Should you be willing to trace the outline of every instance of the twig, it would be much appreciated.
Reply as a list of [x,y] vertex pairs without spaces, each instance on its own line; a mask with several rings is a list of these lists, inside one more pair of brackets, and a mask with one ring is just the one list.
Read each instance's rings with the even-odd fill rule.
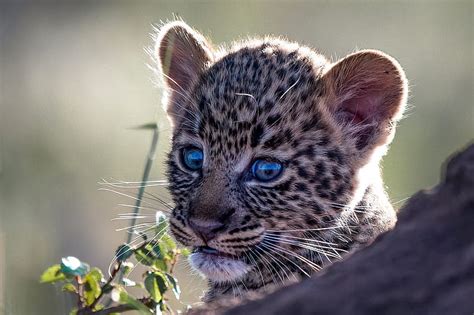
[[[114,306],[100,310],[96,311],[88,310],[82,313],[79,314],[83,315],[105,315],[115,313],[122,313],[127,311],[136,310],[132,306],[123,304],[124,305],[120,305]],[[150,298],[143,298],[138,300],[145,305],[149,306],[150,302]]]
[[[114,269],[109,277],[107,281],[101,288],[101,292],[99,295],[88,308],[93,311],[95,307],[102,297],[103,297],[104,293],[104,288],[108,287],[112,282],[119,271],[121,267],[122,263],[122,261],[118,261]],[[79,311],[78,314],[80,314]]]
[[[142,178],[142,184],[138,191],[137,198],[135,203],[134,214],[132,217],[130,226],[135,226],[138,214],[140,209],[141,203],[146,186],[145,184],[148,180],[155,157],[158,140],[159,133],[157,124],[153,130],[153,136],[150,148],[148,153],[146,162]],[[132,233],[128,233],[127,237],[126,244],[130,244],[132,237]],[[123,272],[120,271],[118,281],[121,282],[123,278]]]
[[176,264],[177,263],[179,258],[179,254],[177,252],[173,257],[173,258],[170,264],[170,269],[169,273],[172,274],[174,270],[174,268]]
[[[156,148],[157,148],[159,132],[158,125],[155,125],[155,127],[153,130],[153,135],[152,140],[149,151],[147,157],[142,177],[142,184],[138,192],[132,217],[130,226],[135,226],[138,214],[140,209],[141,203],[146,186],[145,184],[148,180],[151,170],[152,165],[156,155]],[[118,282],[121,283],[123,279],[124,275],[122,271],[119,271]],[[126,245],[130,243],[132,238],[132,232],[127,235]],[[107,307],[112,303],[111,299],[109,298],[105,304]],[[143,238],[146,240],[146,237]]]
[[135,309],[128,305],[117,305],[119,306],[110,307],[106,309],[103,309],[92,313],[85,313],[85,315],[93,314],[96,315],[103,315],[115,313],[122,313],[128,311],[134,310]]
[[78,309],[81,309],[83,306],[84,305],[83,300],[83,285],[82,280],[80,276],[76,276],[75,279],[77,283],[77,291],[78,299],[77,303]]

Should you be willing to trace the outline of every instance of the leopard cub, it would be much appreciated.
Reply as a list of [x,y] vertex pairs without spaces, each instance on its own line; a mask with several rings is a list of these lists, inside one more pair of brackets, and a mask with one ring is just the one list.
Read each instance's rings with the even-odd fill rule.
[[407,100],[407,82],[403,70],[395,59],[378,50],[361,50],[333,63],[310,48],[278,38],[267,38],[241,41],[233,44],[229,49],[215,48],[199,33],[180,20],[164,25],[158,34],[155,54],[166,88],[165,106],[173,127],[172,148],[167,161],[170,192],[175,204],[170,220],[171,231],[177,241],[193,249],[190,259],[191,266],[208,279],[209,289],[203,300],[211,301],[219,297],[281,284],[293,279],[307,277],[336,260],[373,241],[376,236],[394,226],[397,217],[384,190],[379,163],[394,135],[397,121],[401,118]]

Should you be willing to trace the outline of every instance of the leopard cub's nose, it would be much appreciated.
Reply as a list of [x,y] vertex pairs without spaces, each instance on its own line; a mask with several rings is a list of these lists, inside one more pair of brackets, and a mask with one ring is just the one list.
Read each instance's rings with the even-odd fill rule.
[[210,220],[206,220],[194,218],[190,218],[188,221],[191,228],[205,243],[207,243],[216,237],[219,232],[225,229],[225,224],[217,221]]

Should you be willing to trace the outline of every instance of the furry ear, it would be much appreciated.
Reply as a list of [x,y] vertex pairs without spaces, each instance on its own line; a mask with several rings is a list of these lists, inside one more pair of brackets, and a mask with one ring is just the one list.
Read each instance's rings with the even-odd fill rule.
[[190,106],[188,96],[191,88],[202,72],[209,66],[213,59],[213,53],[211,47],[203,36],[181,21],[176,21],[167,24],[160,30],[156,44],[155,52],[158,58],[160,69],[168,89],[168,100],[165,102],[166,110],[173,124],[175,124],[178,117],[182,116],[182,112],[186,106]]
[[407,81],[403,70],[396,60],[380,51],[372,50],[363,50],[345,57],[329,68],[323,76],[323,81],[327,96],[327,106],[331,114],[342,127],[345,135],[354,141],[358,150],[368,152],[376,147],[390,143],[393,138],[396,123],[401,117],[406,104],[408,90]]

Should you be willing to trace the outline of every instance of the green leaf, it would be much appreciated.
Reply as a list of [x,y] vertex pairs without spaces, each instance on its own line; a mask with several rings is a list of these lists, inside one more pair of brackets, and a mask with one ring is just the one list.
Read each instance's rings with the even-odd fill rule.
[[146,290],[150,293],[151,298],[156,302],[159,303],[163,298],[164,293],[165,293],[168,288],[168,282],[166,278],[162,273],[158,272],[148,272],[144,282]]
[[157,270],[167,272],[168,270],[168,266],[164,260],[155,260],[153,266]]
[[172,312],[169,312],[169,308],[167,304],[162,301],[163,302],[159,304],[159,306],[161,313],[165,313],[168,314]]
[[155,216],[155,233],[156,231],[155,239],[159,240],[167,231],[168,230],[168,226],[166,217],[164,213],[160,211],[156,211]]
[[91,271],[86,275],[92,277],[96,279],[96,281],[100,283],[104,277],[100,269],[95,267],[91,269]]
[[190,249],[186,248],[182,248],[181,250],[180,248],[180,254],[184,257],[188,257],[191,253]]
[[163,236],[161,240],[161,243],[165,245],[168,251],[174,251],[177,247],[176,243],[175,242],[171,237],[171,236],[167,234]]
[[166,253],[163,253],[163,251],[158,244],[157,246],[153,246],[153,252],[159,260],[160,259],[164,259]]
[[138,262],[142,264],[147,266],[151,266],[159,270],[167,271],[167,265],[165,261],[166,257],[163,254],[163,250],[159,247],[157,243],[153,242],[154,243],[149,243],[142,247],[138,248],[135,252],[135,256]]
[[142,315],[153,315],[153,314],[148,307],[139,301],[134,298],[130,296],[129,296],[127,292],[123,290],[120,290],[119,297],[119,302],[130,306],[136,310]]
[[75,308],[71,310],[69,314],[70,315],[77,315],[77,309]]
[[66,278],[65,274],[61,271],[61,267],[59,264],[55,264],[44,271],[40,278],[40,282],[43,283],[51,283],[65,280]]
[[161,239],[159,247],[161,252],[164,257],[164,260],[173,260],[177,252],[176,248],[176,244],[172,238],[167,234],[165,234]]
[[85,300],[87,305],[91,305],[95,300],[97,298],[98,298],[101,293],[101,288],[100,284],[103,277],[102,272],[97,268],[93,268],[84,278],[84,294]]
[[176,298],[179,299],[181,292],[181,290],[178,284],[178,283],[177,279],[170,275],[171,274],[166,274],[168,281],[171,285],[172,286],[172,290]]
[[162,296],[158,283],[154,274],[155,273],[148,273],[144,281],[145,289],[149,292],[151,297],[154,301],[158,302],[162,300]]
[[153,259],[164,259],[164,254],[158,243],[155,242],[151,243],[146,244],[144,248],[148,251],[148,255],[150,256],[150,254]]
[[67,283],[62,287],[62,291],[65,292],[70,292],[76,294],[77,292],[77,290],[75,286],[71,283]]
[[72,256],[67,256],[69,257],[62,258],[60,267],[61,273],[62,271],[65,275],[76,276],[82,276],[86,274],[89,270],[90,268],[88,264],[82,262],[78,259],[77,258]]
[[153,255],[150,252],[150,251],[145,248],[140,248],[136,250],[135,251],[135,257],[139,263],[140,263],[147,266],[152,266],[154,261]]
[[[94,311],[98,311],[103,309],[106,307],[102,304],[99,303],[95,305],[94,310]],[[112,312],[111,314],[113,314]]]
[[130,262],[123,262],[121,266],[122,270],[124,276],[126,276],[133,270],[134,266],[134,264]]
[[133,252],[132,248],[128,245],[127,244],[123,244],[119,246],[116,251],[116,256],[118,261],[123,262],[127,260],[133,253]]

